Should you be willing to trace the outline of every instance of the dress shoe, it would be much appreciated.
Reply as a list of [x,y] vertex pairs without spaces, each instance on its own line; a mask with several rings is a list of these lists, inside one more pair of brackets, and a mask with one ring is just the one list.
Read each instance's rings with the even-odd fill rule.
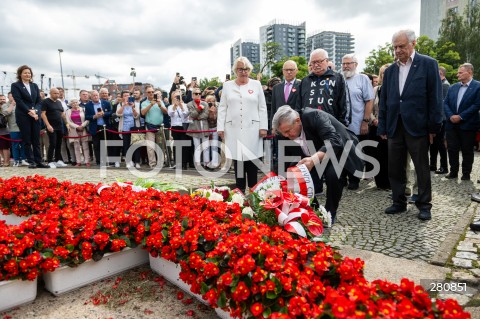
[[418,194],[413,194],[412,196],[408,198],[408,203],[411,204],[415,203],[418,199]]
[[436,169],[435,174],[446,174],[448,173],[448,169],[441,167],[439,167],[441,168],[437,170]]
[[470,179],[470,174],[463,174],[461,178],[462,181],[469,181]]
[[450,179],[456,179],[458,178],[458,174],[450,172],[449,174],[445,176],[445,178]]
[[473,231],[480,231],[480,220],[478,221],[476,221],[470,224],[470,229]]
[[430,210],[426,209],[420,209],[418,216],[419,219],[422,220],[427,221],[425,220],[430,220],[431,218],[431,214]]
[[28,168],[33,169],[37,168],[37,165],[34,163],[30,163],[32,164],[29,164]]
[[346,187],[350,190],[355,190],[359,189],[359,184],[357,183],[349,183],[348,187]]
[[403,213],[407,211],[406,206],[402,206],[393,204],[393,205],[384,210],[386,214],[394,214]]
[[37,163],[36,166],[38,168],[48,168],[50,167],[42,163]]
[[471,196],[471,200],[475,201],[476,202],[480,202],[480,193],[473,193]]

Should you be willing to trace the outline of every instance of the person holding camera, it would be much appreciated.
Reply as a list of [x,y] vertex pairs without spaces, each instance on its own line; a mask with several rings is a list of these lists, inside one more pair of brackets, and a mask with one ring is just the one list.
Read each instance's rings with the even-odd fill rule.
[[[163,145],[162,137],[163,135],[161,131],[158,130],[163,129],[163,114],[168,112],[164,105],[162,101],[162,96],[154,95],[155,89],[151,86],[146,86],[145,91],[147,95],[147,99],[141,103],[141,113],[145,118],[145,124],[147,130],[157,130],[155,131],[146,133],[145,139],[159,145]],[[157,166],[157,161],[155,151],[155,149],[147,145],[147,152],[149,163],[150,168],[153,168]]]
[[84,163],[88,167],[90,167],[90,152],[88,142],[88,138],[86,128],[90,122],[85,119],[85,111],[81,108],[77,99],[72,99],[69,104],[70,108],[66,110],[66,119],[68,130],[68,136],[72,137],[68,142],[73,144],[75,154],[76,162],[76,167],[81,167],[81,155],[83,150]]
[[[209,113],[209,108],[207,103],[201,100],[201,92],[199,88],[195,88],[193,91],[193,100],[188,103],[187,106],[192,122],[189,124],[187,135],[193,137],[194,149],[194,162],[196,166],[201,164],[201,154],[203,154],[203,160],[202,164],[206,167],[210,164],[210,158],[208,150],[205,146],[204,141],[208,143],[208,139],[209,133],[207,132],[208,128],[208,123],[207,121]],[[197,152],[197,148],[201,147],[199,155]]]
[[[116,115],[119,117],[118,132],[124,132],[131,131],[132,127],[140,127],[140,108],[135,106],[135,98],[132,96],[130,96],[130,92],[126,91],[122,91],[121,95],[122,97],[122,102],[117,105]],[[122,152],[125,159],[127,168],[136,167],[137,169],[140,168],[140,156],[139,152],[135,151],[132,160],[128,161],[126,155],[131,143],[131,133],[127,134],[120,134],[119,136],[123,141],[123,145]]]
[[[88,130],[90,135],[92,136],[93,148],[97,165],[107,165],[106,158],[108,154],[104,154],[105,158],[101,161],[100,152],[100,141],[106,139],[103,137],[107,134],[101,131],[97,133],[97,130],[104,130],[108,124],[112,111],[111,105],[109,102],[101,100],[100,99],[98,91],[94,90],[91,94],[91,101],[85,104],[85,119],[89,121]],[[117,167],[119,167],[119,162]]]
[[170,116],[171,120],[172,136],[174,140],[174,152],[173,150],[175,166],[176,165],[182,164],[182,169],[186,170],[189,156],[187,147],[182,147],[181,160],[177,158],[176,145],[179,141],[184,141],[188,140],[183,128],[183,123],[188,116],[189,113],[187,107],[181,99],[181,94],[179,90],[175,90],[171,95],[172,103],[168,108],[168,115]]

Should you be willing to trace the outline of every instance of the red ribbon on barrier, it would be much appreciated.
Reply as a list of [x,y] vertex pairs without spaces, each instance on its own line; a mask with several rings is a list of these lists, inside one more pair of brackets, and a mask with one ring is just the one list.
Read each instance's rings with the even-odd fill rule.
[[17,140],[8,138],[1,135],[0,134],[0,139],[6,140],[12,142],[20,142],[23,140]]
[[167,129],[173,132],[188,133],[209,133],[218,132],[215,130],[180,130],[169,128]]
[[125,131],[119,132],[121,131],[116,131],[108,129],[106,129],[106,131],[111,133],[118,134],[134,134],[141,133],[154,132],[158,132],[159,130],[160,129],[147,130],[129,131]]

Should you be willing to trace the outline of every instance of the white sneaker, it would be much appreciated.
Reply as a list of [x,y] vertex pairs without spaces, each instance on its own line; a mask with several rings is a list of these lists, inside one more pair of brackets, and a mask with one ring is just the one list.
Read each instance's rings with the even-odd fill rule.
[[128,163],[127,163],[126,167],[129,168],[133,168],[134,167],[134,163],[132,161]]
[[18,164],[19,167],[21,163],[22,166],[29,166],[30,165],[26,160],[22,160],[20,164],[20,162],[18,162],[19,166]]
[[115,162],[115,168],[119,168],[120,167],[120,163],[119,162]]
[[135,166],[138,170],[139,169],[141,168],[140,164],[136,163],[138,164],[135,164]]
[[13,166],[14,167],[18,167],[19,166],[19,162],[18,161],[14,161]]
[[57,168],[56,164],[53,162],[51,162],[47,165],[51,168],[55,168],[53,169]]
[[66,165],[62,160],[58,160],[60,161],[56,162],[56,167],[67,167],[67,163]]

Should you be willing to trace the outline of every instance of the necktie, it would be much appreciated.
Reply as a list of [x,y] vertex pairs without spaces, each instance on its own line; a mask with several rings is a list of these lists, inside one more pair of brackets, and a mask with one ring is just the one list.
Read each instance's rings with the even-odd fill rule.
[[285,102],[289,101],[288,100],[288,99],[290,92],[290,87],[291,83],[290,82],[286,82],[285,85],[284,92]]

